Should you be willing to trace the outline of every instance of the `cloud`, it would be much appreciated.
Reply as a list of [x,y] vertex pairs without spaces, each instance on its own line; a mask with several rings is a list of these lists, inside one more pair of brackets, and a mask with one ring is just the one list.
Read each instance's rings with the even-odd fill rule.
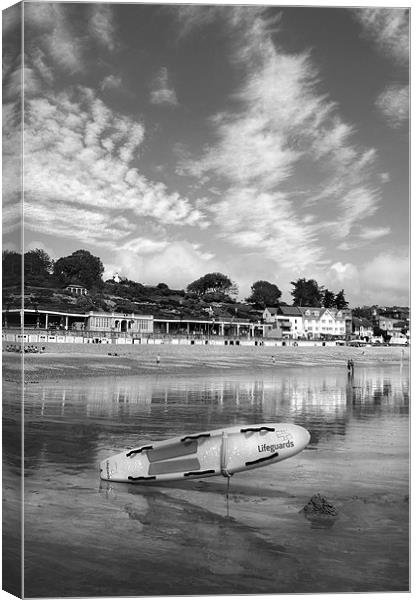
[[362,26],[365,35],[374,41],[379,51],[395,62],[401,64],[407,64],[409,57],[409,9],[403,8],[359,8],[353,10],[353,13]]
[[21,180],[22,158],[22,135],[20,106],[21,105],[3,101],[2,112],[2,127],[3,131],[2,140],[2,214],[3,234],[20,231],[21,227],[22,209],[22,191]]
[[397,304],[408,305],[409,301],[410,279],[410,266],[408,253],[405,249],[394,251],[387,251],[375,257],[365,264],[360,270],[361,287],[363,296],[362,301],[374,302],[374,298],[378,298],[377,303],[391,305]]
[[[52,69],[59,69],[71,75],[76,75],[86,70],[94,55],[91,51],[97,43],[110,51],[116,50],[115,29],[112,9],[109,5],[95,4],[79,8],[78,11],[85,11],[85,18],[77,21],[77,27],[72,26],[74,22],[71,16],[72,4],[60,3],[35,3],[25,4],[25,18],[26,32],[25,41],[26,61],[37,68],[38,75],[41,71],[39,59],[43,61],[43,73],[50,77]],[[35,61],[34,53],[38,58],[38,64],[34,65]]]
[[165,9],[173,15],[177,22],[178,36],[180,38],[185,37],[193,33],[215,21],[218,16],[218,6],[200,6],[193,4],[188,4],[186,5],[176,5],[173,7],[165,7]]
[[376,100],[376,106],[392,128],[396,129],[407,123],[409,118],[409,86],[390,85],[383,90]]
[[[80,87],[71,93],[63,92],[50,99],[38,97],[27,99],[25,131],[25,226],[33,231],[48,233],[53,230],[57,235],[99,242],[100,237],[106,245],[118,244],[132,235],[144,223],[151,227],[155,224],[165,227],[208,226],[202,208],[198,208],[190,200],[176,192],[169,192],[164,184],[149,180],[139,171],[140,155],[145,137],[145,127],[142,123],[112,111],[90,89]],[[13,121],[9,126],[13,132]],[[12,186],[8,192],[13,195]]]
[[284,182],[293,174],[296,164],[305,153],[305,149],[314,145],[320,153],[341,152],[340,139],[347,137],[347,131],[334,136],[332,128],[325,132],[325,121],[333,106],[322,97],[313,93],[314,70],[307,55],[288,55],[277,52],[271,40],[261,28],[252,26],[256,35],[249,30],[244,50],[242,45],[238,54],[240,60],[243,53],[246,57],[247,76],[239,92],[234,96],[241,109],[220,113],[211,119],[218,141],[200,160],[188,161],[185,165],[192,174],[199,176],[205,173],[212,174],[234,184],[246,185],[255,183],[266,190]]
[[24,252],[27,252],[33,250],[40,249],[47,253],[51,259],[56,260],[59,258],[55,253],[54,249],[51,247],[46,245],[43,241],[38,240],[34,240],[27,243],[25,244],[25,248]]
[[359,234],[359,237],[367,241],[372,241],[378,239],[387,235],[391,232],[391,227],[364,227]]
[[34,232],[47,234],[52,231],[56,237],[70,237],[85,243],[87,239],[89,243],[110,248],[114,247],[114,242],[121,240],[134,231],[134,226],[127,219],[114,214],[112,220],[107,214],[97,210],[88,209],[78,205],[65,205],[52,199],[37,203],[29,191],[29,200],[25,202],[24,211],[25,227]]
[[153,104],[163,104],[173,106],[178,106],[178,102],[175,90],[174,90],[169,81],[168,71],[166,67],[162,67],[154,79],[152,83],[152,88],[150,94],[150,99]]
[[100,85],[100,89],[103,91],[107,89],[120,89],[122,84],[122,80],[120,76],[110,75],[104,78]]
[[[229,100],[233,108],[212,116],[210,120],[213,142],[198,159],[183,155],[179,172],[191,174],[211,187],[223,187],[222,200],[212,199],[211,209],[215,216],[217,235],[242,248],[258,252],[278,262],[290,253],[295,264],[304,268],[322,260],[325,242],[320,236],[348,237],[355,225],[373,216],[378,209],[380,198],[379,190],[374,187],[374,166],[377,156],[375,149],[358,147],[353,141],[356,129],[341,118],[336,104],[320,92],[319,74],[308,53],[290,54],[284,52],[277,46],[278,34],[271,38],[269,22],[265,20],[261,10],[249,11],[234,9],[222,9],[221,16],[226,18],[228,28],[233,31],[232,61],[243,75],[241,85]],[[300,184],[305,180],[305,173],[312,172],[311,183]],[[308,220],[303,218],[308,207]]]
[[272,258],[278,263],[286,260],[289,255],[294,268],[301,270],[321,260],[323,250],[319,243],[315,222],[310,220],[304,221],[297,216],[293,207],[284,194],[264,192],[260,193],[254,188],[234,188],[227,193],[222,201],[212,206],[211,210],[215,216],[215,222],[218,228],[218,235],[247,251]]
[[370,259],[358,268],[351,263],[345,263],[337,262],[331,265],[328,280],[322,279],[323,283],[331,290],[344,288],[346,292],[346,297],[352,306],[377,303],[391,306],[395,304],[408,306],[410,285],[409,277],[410,271],[409,257],[407,249],[398,249],[394,251],[385,251]]
[[334,236],[338,238],[344,238],[350,235],[353,226],[358,222],[372,216],[376,212],[379,200],[379,192],[362,187],[353,189],[346,193],[341,202],[342,213],[334,232]]
[[323,286],[328,289],[335,292],[335,293],[344,288],[347,301],[354,305],[355,300],[360,297],[362,291],[361,286],[360,272],[356,265],[349,263],[342,263],[340,260],[331,265],[327,271],[319,274],[318,279]]
[[117,272],[134,280],[149,284],[154,284],[165,281],[171,287],[183,288],[196,279],[208,272],[217,271],[221,269],[220,265],[192,244],[186,241],[165,242],[159,248],[154,246],[151,252],[152,242],[148,240],[149,246],[146,242],[142,248],[140,244],[128,245],[128,252],[123,248],[115,255],[112,263],[106,265],[106,273],[112,273]]
[[67,16],[67,9],[64,4],[28,3],[25,7],[25,24],[28,32],[25,37],[27,62],[31,63],[32,52],[42,52],[52,64],[72,74],[78,73],[83,70],[83,54],[85,50],[86,40],[71,28],[70,22]]
[[89,30],[99,43],[111,51],[115,49],[115,32],[113,11],[110,5],[100,4],[96,3],[91,8],[91,14],[89,22]]

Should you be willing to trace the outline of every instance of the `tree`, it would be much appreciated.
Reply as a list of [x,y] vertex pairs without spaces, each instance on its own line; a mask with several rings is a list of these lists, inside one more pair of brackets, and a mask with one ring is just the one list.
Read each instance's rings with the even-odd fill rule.
[[220,293],[225,294],[234,293],[238,293],[238,289],[235,283],[233,283],[229,277],[220,273],[216,272],[207,274],[188,285],[187,292],[194,293],[198,296],[201,297],[208,293]]
[[65,285],[72,283],[79,283],[84,285],[89,288],[100,286],[103,283],[101,278],[104,271],[104,268],[100,258],[93,256],[89,251],[83,250],[77,250],[69,256],[61,258],[55,262],[53,270],[54,274],[61,283]]
[[24,254],[24,269],[25,283],[29,284],[44,283],[49,282],[53,264],[53,262],[49,256],[44,250],[38,248],[33,250],[29,251]]
[[280,298],[282,294],[278,287],[276,285],[264,280],[259,280],[254,283],[251,287],[251,294],[246,300],[247,302],[259,305],[263,307],[270,306],[278,306]]
[[364,306],[360,307],[356,307],[352,309],[352,316],[359,318],[365,318],[369,320],[370,321],[372,320],[373,316],[374,307]]
[[13,251],[8,250],[4,250],[2,254],[2,271],[3,287],[11,286],[16,285],[20,285],[22,277],[22,258],[21,254]]
[[333,308],[335,305],[335,293],[327,289],[325,289],[324,291],[323,289],[323,294],[322,303],[323,307],[328,308]]
[[321,306],[322,298],[322,289],[314,279],[307,280],[304,278],[290,283],[294,286],[294,290],[291,293],[293,300],[293,306],[302,306],[317,307]]
[[338,310],[342,310],[347,308],[349,303],[346,301],[344,293],[344,289],[343,289],[338,292],[338,293],[335,298],[335,305]]

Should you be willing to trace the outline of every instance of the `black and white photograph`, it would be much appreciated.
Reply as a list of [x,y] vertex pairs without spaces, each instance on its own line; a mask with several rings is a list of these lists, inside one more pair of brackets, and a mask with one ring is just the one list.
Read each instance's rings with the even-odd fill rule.
[[2,440],[2,512],[3,588],[7,598],[104,598],[194,596],[260,596],[409,593],[410,587],[410,7],[379,3],[356,6],[321,4],[25,1],[2,3]]

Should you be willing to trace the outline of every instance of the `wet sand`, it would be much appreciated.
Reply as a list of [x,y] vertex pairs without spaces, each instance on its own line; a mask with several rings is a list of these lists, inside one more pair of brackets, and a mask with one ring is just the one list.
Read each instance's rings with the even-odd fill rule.
[[[281,347],[149,346],[109,347],[97,345],[75,346],[48,344],[44,354],[23,354],[25,368],[25,417],[26,473],[25,483],[26,597],[287,593],[382,592],[408,590],[408,536],[409,514],[407,417],[409,348]],[[226,482],[221,477],[192,482],[154,485],[108,484],[99,480],[98,464],[106,457],[141,440],[165,439],[186,431],[201,431],[238,422],[246,423],[277,419],[294,420],[312,432],[309,449],[289,461],[234,476],[228,503],[225,498]],[[20,444],[14,428],[20,417],[18,385],[5,381],[5,430],[8,443],[3,486],[9,554],[7,569],[13,568],[20,548],[17,537],[19,463]],[[338,509],[338,518],[314,521],[305,518],[302,508],[316,491],[326,496]],[[3,379],[19,381],[22,356],[3,351]],[[353,358],[357,369],[354,380],[347,376],[347,360]]]
[[[249,373],[247,369],[223,369],[223,373],[182,370],[182,375],[130,377],[94,377],[57,382],[53,380],[25,385],[25,575],[26,597],[122,596],[212,594],[382,592],[408,590],[408,539],[409,517],[408,459],[408,371],[386,354],[370,358],[376,365],[357,368],[354,379],[348,378],[342,354],[337,359],[343,363],[329,363],[323,352],[313,355],[315,366],[296,366],[286,350],[278,364]],[[230,425],[237,422],[294,421],[311,431],[311,443],[305,451],[289,460],[233,476],[227,503],[225,478],[217,477],[198,481],[143,485],[100,482],[98,465],[105,457],[143,442]],[[9,443],[4,471],[4,505],[8,514],[20,515],[16,491],[19,444],[11,446],[13,421],[20,413],[16,385],[5,382],[5,435]],[[337,508],[337,518],[307,519],[302,509],[314,493],[320,492]],[[11,552],[19,550],[15,518],[6,519],[6,535]],[[8,552],[7,569],[12,568],[16,558]],[[225,360],[214,352],[210,360]],[[105,356],[96,359],[105,365]],[[171,360],[180,360],[177,352]]]
[[[44,354],[24,354],[24,383],[36,383],[41,381],[106,376],[131,376],[157,374],[189,374],[195,376],[212,373],[225,373],[231,369],[258,370],[292,366],[337,366],[346,365],[349,359],[353,360],[356,368],[386,364],[409,364],[409,349],[400,347],[367,347],[363,348],[345,347],[278,347],[266,346],[262,347],[184,346],[166,344],[156,345],[103,346],[97,345],[77,345],[46,343]],[[3,351],[3,379],[7,381],[21,382],[21,371],[22,355]],[[3,350],[7,344],[3,343]]]

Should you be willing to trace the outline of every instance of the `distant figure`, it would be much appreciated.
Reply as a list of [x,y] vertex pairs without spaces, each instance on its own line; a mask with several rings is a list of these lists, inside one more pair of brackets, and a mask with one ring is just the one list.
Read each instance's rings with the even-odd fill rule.
[[156,363],[159,367],[160,363],[160,354],[158,354],[156,358]]
[[271,358],[272,359],[272,363],[275,364],[276,360],[275,362],[275,357],[273,354]]
[[349,375],[353,375],[354,371],[354,363],[352,359],[349,359],[347,363],[347,367],[348,373]]

